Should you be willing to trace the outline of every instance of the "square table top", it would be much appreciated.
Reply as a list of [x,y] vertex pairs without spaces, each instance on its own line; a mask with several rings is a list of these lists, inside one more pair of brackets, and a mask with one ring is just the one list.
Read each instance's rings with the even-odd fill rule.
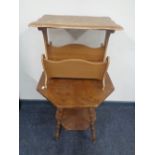
[[81,16],[74,16],[56,15],[44,15],[36,21],[29,24],[29,26],[33,27],[42,28],[53,28],[70,29],[88,29],[105,30],[111,30],[113,31],[120,30],[124,29],[119,25],[117,24],[109,17],[99,17]]

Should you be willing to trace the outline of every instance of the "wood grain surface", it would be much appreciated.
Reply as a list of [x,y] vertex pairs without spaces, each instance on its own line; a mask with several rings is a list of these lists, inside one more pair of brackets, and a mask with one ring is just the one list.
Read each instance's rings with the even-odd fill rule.
[[36,21],[29,24],[29,26],[36,27],[41,27],[54,28],[71,29],[88,29],[105,30],[111,30],[113,31],[118,30],[122,30],[122,28],[121,26],[117,24],[108,17],[99,17],[81,16],[73,16],[55,15],[44,15]]
[[58,47],[50,45],[48,47],[48,58],[51,60],[56,60],[73,59],[81,59],[90,61],[95,62],[103,62],[103,56],[105,55],[104,52],[104,46],[103,46],[96,48],[92,48],[85,45],[77,44],[70,44],[66,45]]
[[38,82],[37,90],[46,98],[53,104],[58,108],[91,108],[89,107],[95,108],[99,106],[102,102],[103,101],[113,92],[114,88],[114,87],[108,73],[106,73],[105,80],[105,86],[103,90],[102,85],[102,81],[100,80],[72,79],[58,79],[54,78],[49,80],[47,89],[42,89],[44,85],[45,80],[45,76],[43,72],[42,74],[39,83]]
[[109,58],[108,56],[105,62],[106,63],[100,62],[93,62],[80,59],[67,59],[56,61],[51,60],[47,60],[43,54],[42,61],[43,67],[47,76],[48,80],[50,78],[68,78],[85,79],[96,79],[101,80],[105,77],[103,77],[108,68],[109,64]]
[[[63,109],[63,115],[61,121],[62,126],[66,129],[69,130],[85,130],[89,128],[91,123],[91,119],[90,115],[89,108],[76,108],[70,109],[70,108],[68,109]],[[93,110],[93,115],[92,117],[94,122],[96,119],[96,112],[94,108]],[[56,115],[56,119],[58,120],[59,119],[58,112]]]

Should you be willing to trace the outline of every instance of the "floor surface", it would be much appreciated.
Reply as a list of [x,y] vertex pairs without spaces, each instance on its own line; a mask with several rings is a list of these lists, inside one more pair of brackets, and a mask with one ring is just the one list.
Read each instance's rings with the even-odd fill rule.
[[63,129],[61,133],[61,137],[59,141],[54,140],[55,127],[55,123],[56,125],[54,114],[55,116],[55,109],[49,102],[43,101],[22,101],[20,112],[20,155],[135,155],[134,147],[135,143],[135,138],[134,134],[135,130],[135,113],[134,115],[135,108],[134,103],[114,102],[106,102],[100,106],[97,110],[96,133],[97,139],[94,144],[90,139],[90,130],[77,132],[75,131],[66,131]]

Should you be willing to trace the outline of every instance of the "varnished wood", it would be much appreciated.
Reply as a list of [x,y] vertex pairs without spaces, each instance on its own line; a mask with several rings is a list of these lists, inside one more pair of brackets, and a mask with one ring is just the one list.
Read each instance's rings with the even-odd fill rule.
[[113,92],[114,88],[114,87],[108,73],[106,73],[105,82],[105,86],[103,90],[102,88],[102,82],[101,80],[75,79],[50,79],[48,83],[48,88],[46,89],[42,89],[42,86],[44,86],[45,78],[45,76],[43,72],[37,87],[37,90],[53,104],[58,108],[88,108],[92,107],[96,108],[97,107]]
[[[91,129],[91,137],[92,141],[96,140],[95,126],[96,116],[96,108],[114,91],[114,87],[110,78],[107,71],[109,64],[109,57],[107,57],[107,50],[110,34],[118,30],[122,30],[121,26],[117,24],[108,17],[97,17],[79,16],[45,15],[36,21],[29,24],[29,26],[36,27],[42,31],[45,47],[45,56],[42,57],[42,62],[44,71],[43,72],[37,87],[37,90],[52,103],[54,104],[57,109],[56,114],[56,139],[60,138],[60,132],[61,126],[68,130],[85,130],[89,128]],[[91,29],[98,30],[105,30],[106,34],[105,35],[104,43],[100,47],[96,48],[92,48],[84,45],[76,44],[71,44],[58,47],[53,46],[48,43],[48,37],[47,30],[48,28],[67,29],[83,29],[87,30]]]
[[94,62],[102,62],[104,58],[104,47],[94,48],[89,47],[85,45],[77,44],[68,44],[70,45],[65,45],[60,47],[56,47],[51,45],[49,45],[48,50],[48,58],[51,60],[56,60],[73,59],[79,59],[86,60]]
[[45,49],[45,56],[47,60],[48,58],[48,48],[49,44],[48,43],[48,39],[47,28],[37,28],[42,31],[44,41]]
[[[91,119],[90,115],[89,108],[67,108],[63,109],[63,116],[61,121],[62,123],[62,125],[65,129],[70,130],[79,130],[79,131],[88,129],[90,126],[92,120],[92,118],[94,123],[96,119],[96,113],[95,109],[93,109],[92,114],[93,119],[92,117]],[[56,117],[57,119],[57,116]]]
[[92,134],[91,138],[94,143],[96,139],[96,132],[95,129],[96,131],[95,126],[95,122],[96,118],[95,120],[96,116],[95,114],[97,113],[94,113],[94,108],[89,108],[90,124],[91,134]]
[[92,62],[80,59],[68,59],[58,61],[48,60],[43,56],[42,59],[43,67],[47,76],[48,80],[50,78],[68,78],[85,79],[95,79],[102,80],[104,75],[108,68],[109,64],[109,60],[108,56],[105,62],[106,63],[100,62]]
[[103,62],[105,61],[107,53],[107,49],[110,36],[110,34],[114,31],[106,31],[104,43],[104,49]]
[[56,122],[57,120],[56,129],[56,135],[55,136],[57,140],[60,138],[60,132],[62,121],[63,113],[63,109],[59,108],[58,108],[56,112]]
[[44,15],[36,21],[29,24],[29,26],[36,27],[42,27],[55,28],[72,29],[88,29],[105,30],[114,30],[114,31],[118,30],[122,30],[122,28],[121,26],[117,24],[108,17],[98,17],[80,16],[72,16],[54,15]]
[[71,108],[59,109],[58,107],[56,114],[56,122],[57,120],[56,129],[56,136],[55,134],[57,141],[60,137],[60,130],[62,125],[66,130],[78,130],[80,131],[85,130],[89,128],[91,129],[91,138],[93,142],[96,140],[95,126],[96,116],[96,112],[95,108]]
[[103,74],[102,83],[103,88],[102,89],[106,88],[105,87],[106,78],[105,80],[107,72],[110,62],[109,58],[110,59],[108,56],[106,61],[103,61],[108,63],[105,65],[105,66]]

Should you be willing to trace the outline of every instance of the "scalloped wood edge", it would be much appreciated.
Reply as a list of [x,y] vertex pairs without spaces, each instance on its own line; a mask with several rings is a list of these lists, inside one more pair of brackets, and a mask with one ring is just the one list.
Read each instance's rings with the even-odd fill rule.
[[104,45],[101,45],[101,47],[97,47],[97,48],[90,47],[80,44],[67,44],[69,45],[58,46],[60,47],[49,45],[48,46],[48,59],[52,60],[56,60],[71,59],[80,59],[96,62],[101,61],[101,63],[104,59],[105,54],[105,50],[103,49],[105,49]]
[[[42,61],[43,67],[45,71],[47,78],[47,79],[52,78],[65,78],[88,79],[96,79],[101,80],[103,79],[106,72],[108,68],[110,62],[109,57],[106,58],[106,62],[105,63],[101,62],[92,62],[84,60],[78,59],[71,59],[56,61],[51,60],[47,60],[43,54],[42,59]],[[46,81],[47,83],[47,80]]]

